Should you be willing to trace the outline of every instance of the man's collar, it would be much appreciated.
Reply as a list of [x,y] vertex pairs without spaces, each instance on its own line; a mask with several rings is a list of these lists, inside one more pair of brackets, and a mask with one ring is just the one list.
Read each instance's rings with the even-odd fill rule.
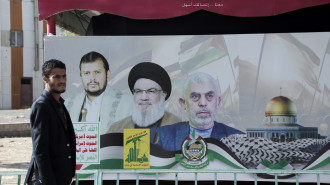
[[92,101],[89,100],[87,96],[88,96],[87,93],[85,98],[87,102],[88,101],[91,105],[91,103],[96,103],[101,102],[104,95],[104,92],[102,92],[99,96]]
[[195,128],[199,130],[206,130],[214,127],[215,123],[215,121],[213,121],[213,123],[211,127],[205,129],[197,128],[197,127],[192,125],[191,122],[191,120],[188,121],[188,122],[190,126]]
[[197,128],[189,124],[190,127],[198,131],[204,132],[202,131],[204,131],[213,129],[214,125],[212,127],[205,129],[203,129]]
[[64,102],[65,100],[60,96],[59,102],[58,102],[52,94],[52,92],[51,94],[48,90],[44,89],[43,95],[44,94],[48,97],[53,101],[57,103],[65,103]]

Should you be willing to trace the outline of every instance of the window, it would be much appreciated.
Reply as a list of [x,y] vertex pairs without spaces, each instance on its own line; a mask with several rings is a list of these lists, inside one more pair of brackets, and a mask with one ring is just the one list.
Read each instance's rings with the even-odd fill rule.
[[23,47],[23,31],[19,30],[21,31],[15,30],[11,30],[10,35],[10,46],[13,47]]

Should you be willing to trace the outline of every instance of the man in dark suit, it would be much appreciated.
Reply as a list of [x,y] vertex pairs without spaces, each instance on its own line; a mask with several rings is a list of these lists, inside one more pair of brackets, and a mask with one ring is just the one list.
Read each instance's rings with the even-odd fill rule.
[[45,89],[40,97],[32,104],[30,117],[31,125],[31,132],[33,147],[33,151],[27,175],[24,184],[31,185],[41,184],[52,185],[70,185],[75,174],[76,160],[76,155],[75,151],[76,147],[75,135],[72,123],[69,115],[63,103],[64,101],[61,97],[61,93],[65,92],[67,79],[66,78],[66,69],[65,64],[60,61],[52,59],[45,62],[42,68],[43,81],[45,85]]

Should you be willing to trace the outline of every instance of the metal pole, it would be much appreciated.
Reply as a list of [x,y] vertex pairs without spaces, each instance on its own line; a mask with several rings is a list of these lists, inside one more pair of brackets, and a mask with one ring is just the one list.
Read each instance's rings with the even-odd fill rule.
[[234,173],[234,185],[237,185],[237,173]]
[[278,175],[276,173],[275,178],[275,185],[278,185]]
[[137,174],[136,179],[136,185],[139,185],[139,174]]
[[75,179],[76,180],[75,185],[79,185],[79,175],[77,173]]
[[22,184],[20,183],[21,181],[21,175],[18,175],[18,185]]
[[217,185],[217,173],[215,173],[215,180],[214,185]]
[[178,185],[178,173],[175,173],[175,185]]
[[120,173],[117,173],[117,176],[116,185],[119,185],[120,177]]
[[254,174],[254,181],[255,183],[253,184],[257,185],[257,174]]
[[34,0],[34,21],[35,37],[35,60],[34,71],[39,71],[39,27],[38,23],[39,25],[38,16],[38,1],[36,0]]
[[298,174],[296,174],[296,185],[299,185],[299,181]]
[[156,173],[156,185],[158,185],[158,177],[159,173]]

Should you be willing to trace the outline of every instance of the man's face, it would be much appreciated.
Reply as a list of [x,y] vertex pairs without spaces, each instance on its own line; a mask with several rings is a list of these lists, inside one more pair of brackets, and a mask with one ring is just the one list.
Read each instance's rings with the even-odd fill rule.
[[190,82],[188,86],[186,94],[185,107],[191,124],[195,127],[201,129],[206,129],[212,127],[214,123],[214,119],[221,100],[216,94],[216,90],[211,82],[199,83],[194,83]]
[[138,80],[137,80],[134,86],[134,104],[132,118],[135,123],[139,126],[144,127],[146,127],[154,123],[160,119],[164,114],[164,109],[165,109],[164,105],[166,94],[165,92],[161,91],[162,90],[160,86],[155,82],[151,80],[143,78],[142,78]]
[[88,95],[95,96],[99,96],[105,90],[107,82],[107,73],[111,73],[109,71],[105,71],[105,69],[103,63],[101,59],[97,59],[96,61],[89,63],[83,63],[82,62],[80,71],[81,70],[80,74],[84,88],[87,94]]
[[56,68],[52,69],[49,76],[46,81],[48,85],[46,85],[47,90],[52,93],[60,94],[65,92],[66,88],[66,84],[67,80],[66,75],[66,70],[61,68]]
[[[155,104],[160,101],[161,97],[161,95],[163,92],[161,88],[157,83],[152,80],[143,78],[137,80],[134,86],[134,90],[137,91],[141,92],[139,93],[134,93],[134,100],[135,104],[137,104],[140,110],[148,110],[152,107],[151,105]],[[149,89],[149,94],[148,92]]]

